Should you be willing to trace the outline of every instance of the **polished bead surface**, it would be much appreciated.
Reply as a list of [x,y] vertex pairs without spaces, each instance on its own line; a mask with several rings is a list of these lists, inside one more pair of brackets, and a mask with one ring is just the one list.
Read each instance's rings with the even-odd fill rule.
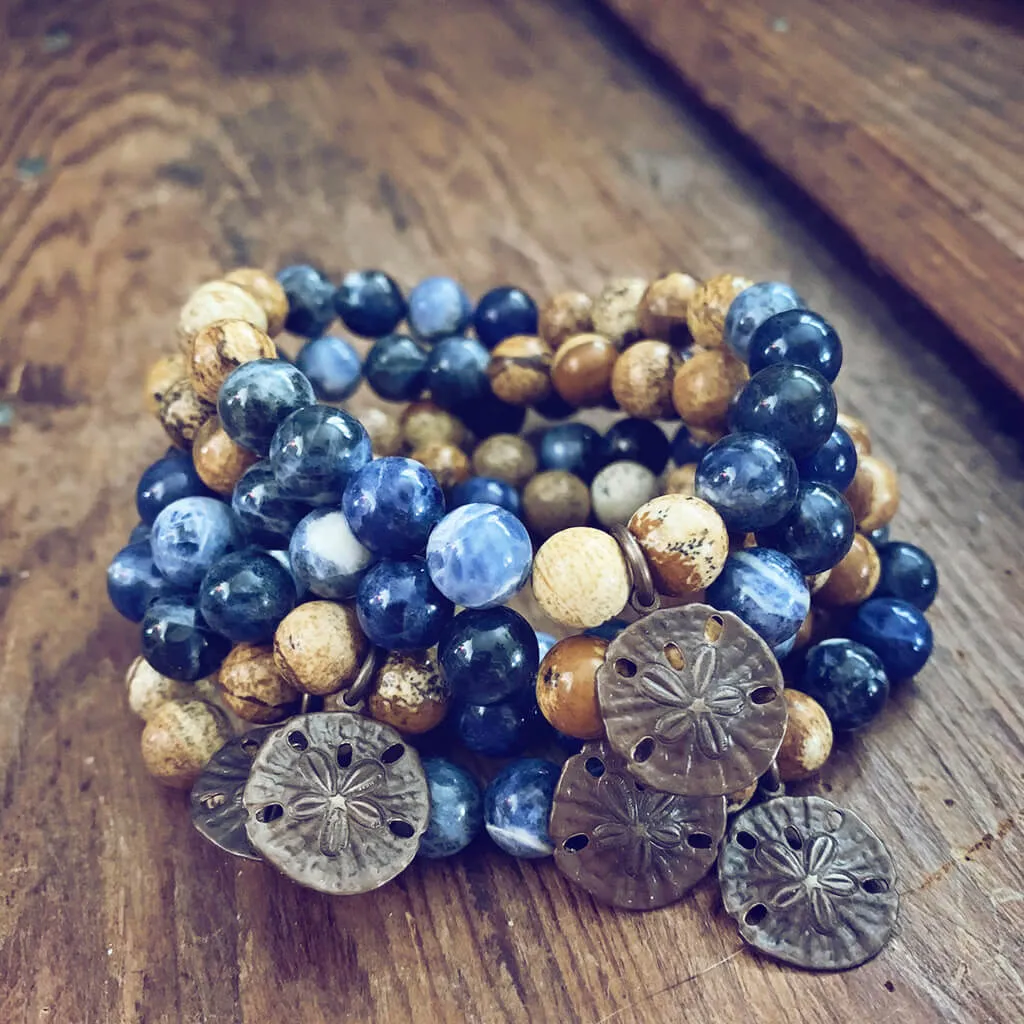
[[455,729],[461,744],[474,753],[490,757],[507,757],[521,755],[533,739],[535,731],[530,706],[533,702],[532,694],[521,697],[486,705],[464,703],[455,711]]
[[425,383],[433,401],[442,408],[455,410],[482,400],[490,394],[488,369],[491,359],[489,352],[477,339],[455,335],[443,338],[434,345],[427,360]]
[[805,779],[816,773],[827,761],[833,746],[833,730],[827,714],[820,704],[805,693],[787,686],[784,693],[788,713],[786,731],[776,759],[780,777],[784,783]]
[[651,282],[641,299],[638,309],[638,321],[643,337],[671,342],[674,346],[683,347],[692,341],[687,323],[687,311],[691,300],[699,289],[699,284],[691,275],[680,272],[672,272]]
[[483,829],[483,800],[480,788],[473,776],[463,768],[443,758],[434,757],[424,759],[422,765],[427,781],[430,797],[430,811],[427,828],[420,840],[419,856],[429,859],[439,859],[451,856],[466,848]]
[[230,649],[232,642],[208,626],[199,613],[195,602],[189,597],[169,596],[158,598],[149,605],[142,621],[141,640],[142,653],[148,663],[160,674],[179,681],[190,682],[205,678],[216,670]]
[[821,705],[835,730],[839,732],[851,731],[867,725],[881,712],[887,700],[890,686],[883,664],[876,654],[866,646],[848,639],[837,638],[822,641],[807,652],[799,689]]
[[151,525],[141,522],[133,527],[129,535],[129,543],[131,544],[143,541],[148,543],[152,530]]
[[150,465],[143,473],[136,488],[136,507],[140,518],[145,524],[152,525],[159,513],[171,503],[185,497],[202,496],[212,497],[212,493],[196,472],[190,453],[175,450],[170,452]]
[[551,382],[558,396],[574,408],[585,408],[605,404],[610,397],[612,376],[619,356],[618,351],[612,342],[598,334],[586,333],[573,336],[564,341],[555,353],[551,368]]
[[169,439],[178,448],[189,450],[199,429],[215,412],[215,407],[198,396],[187,379],[182,379],[171,384],[164,394],[158,412],[158,418]]
[[445,492],[469,479],[471,475],[471,465],[468,455],[456,445],[444,442],[431,442],[411,452],[409,457],[427,468]]
[[724,427],[736,392],[747,382],[749,375],[745,364],[725,348],[699,349],[676,370],[672,386],[673,405],[677,413],[689,426],[716,429]]
[[673,437],[670,447],[670,453],[671,461],[677,466],[681,466],[698,463],[710,445],[705,440],[696,438],[685,424],[681,424]]
[[414,401],[419,398],[425,387],[427,364],[431,351],[425,344],[404,334],[390,334],[377,340],[367,354],[362,371],[368,384],[380,397],[390,401]]
[[923,549],[907,542],[897,541],[887,542],[887,535],[876,544],[880,562],[880,578],[874,593],[876,597],[892,597],[908,602],[924,612],[932,603],[938,590],[938,576],[935,562]]
[[740,292],[732,302],[725,317],[723,334],[725,342],[740,359],[747,361],[752,338],[757,330],[770,318],[786,310],[798,310],[805,304],[793,288],[785,283],[769,281],[756,283]]
[[333,293],[333,306],[345,326],[354,333],[363,337],[378,338],[394,330],[406,314],[406,304],[400,288],[393,278],[379,270],[370,269],[350,272],[344,276],[339,286]]
[[889,679],[894,682],[913,677],[922,669],[932,653],[933,635],[931,627],[921,610],[909,602],[890,597],[873,597],[858,608],[848,627],[849,637],[871,649],[881,661]]
[[880,561],[874,546],[863,534],[857,533],[847,554],[832,568],[827,579],[817,593],[817,601],[823,605],[837,607],[857,605],[872,595],[880,578]]
[[542,660],[557,641],[556,637],[549,633],[541,631],[536,631],[536,635],[538,643],[539,653],[539,658]]
[[598,702],[596,676],[605,659],[608,641],[594,636],[576,635],[561,639],[547,652],[539,667],[536,683],[536,699],[540,710],[546,720],[560,733],[582,740],[596,739],[604,734],[604,725]]
[[278,624],[296,604],[296,590],[291,573],[267,553],[251,549],[227,554],[214,563],[201,582],[199,592],[199,610],[208,625],[233,641],[258,644],[270,641]]
[[837,417],[837,425],[844,429],[853,442],[858,456],[870,455],[872,451],[872,439],[867,425],[861,420],[845,412],[840,412]]
[[209,489],[226,499],[230,498],[234,488],[240,478],[259,458],[257,454],[233,441],[223,429],[217,416],[211,416],[198,430],[193,440],[192,453],[193,464],[196,472]]
[[189,378],[197,395],[208,402],[216,402],[221,385],[230,373],[241,364],[259,359],[274,359],[277,355],[276,347],[268,334],[243,319],[215,321],[194,334],[189,348]]
[[431,277],[423,280],[414,287],[408,297],[408,322],[417,336],[425,340],[432,341],[459,333],[469,324],[472,312],[472,304],[467,294],[458,283],[448,277]]
[[461,420],[448,411],[429,401],[416,401],[408,405],[402,412],[400,422],[402,434],[406,444],[412,450],[435,441],[441,441],[457,445],[463,445],[467,439],[467,428]]
[[233,713],[244,721],[262,724],[278,722],[298,712],[301,694],[284,679],[275,665],[272,646],[263,644],[241,642],[237,644],[223,661],[217,674],[221,702]]
[[203,284],[190,295],[181,309],[178,325],[179,342],[186,353],[194,335],[209,324],[228,319],[241,319],[262,330],[266,330],[268,326],[267,315],[260,303],[247,291],[237,284],[224,280],[215,280]]
[[687,325],[696,344],[708,348],[722,347],[724,341],[724,330],[727,313],[735,297],[755,283],[748,279],[728,272],[710,278],[698,286],[687,304]]
[[592,329],[592,299],[583,292],[566,291],[557,293],[547,300],[540,309],[538,325],[538,333],[555,350],[568,339]]
[[532,335],[538,333],[538,309],[532,298],[521,289],[511,286],[502,286],[490,290],[480,298],[473,316],[473,326],[478,339],[489,349],[505,339],[517,335]]
[[609,528],[614,525],[625,525],[639,508],[656,496],[659,491],[657,479],[651,470],[637,462],[617,461],[603,467],[595,476],[591,486],[591,503],[594,516],[601,525]]
[[[546,342],[534,335],[519,334],[505,339],[497,344],[493,350],[487,370],[491,390],[498,399],[514,407],[525,407],[539,404],[551,394],[552,386],[551,370],[552,352]],[[486,406],[486,401],[477,399],[474,404]]]
[[801,483],[795,504],[782,520],[772,526],[757,531],[757,542],[760,546],[777,550],[788,556],[805,576],[813,575],[830,569],[841,561],[850,549],[854,540],[855,526],[852,510],[839,492],[826,484],[814,483]]
[[223,711],[205,700],[168,701],[158,709],[147,722],[141,738],[142,759],[149,774],[165,785],[181,789],[189,789],[199,776],[208,761],[231,737],[231,727]]
[[591,314],[594,331],[608,339],[618,348],[623,348],[640,339],[640,329],[638,321],[638,306],[647,288],[648,281],[641,278],[622,277],[610,280],[594,298]]
[[281,423],[291,414],[314,403],[315,393],[312,385],[301,371],[291,364],[282,360],[257,360],[242,365],[230,374],[222,386],[217,403],[217,411],[225,431],[237,443],[264,456],[268,453],[273,436]]
[[[876,548],[876,550],[880,550],[881,546],[889,543],[891,532],[891,524],[887,524],[872,531],[865,532],[867,537]],[[889,596],[904,596],[898,594],[888,595]]]
[[288,313],[285,320],[285,329],[292,333],[307,338],[319,337],[336,317],[333,303],[334,287],[320,271],[309,265],[299,264],[286,267],[278,273],[277,280],[284,290],[288,301]]
[[377,669],[372,691],[367,701],[367,711],[371,717],[396,729],[404,735],[419,735],[430,731],[441,723],[448,712],[452,696],[451,688],[440,672],[435,655],[432,651],[421,650],[410,652],[390,652]]
[[498,399],[493,393],[489,392],[480,399],[472,403],[460,407],[457,412],[466,430],[478,439],[488,438],[494,434],[507,433],[518,434],[522,429],[526,419],[527,409],[523,406],[513,405]]
[[828,438],[818,450],[797,460],[797,468],[802,481],[826,484],[841,492],[846,490],[854,478],[858,463],[858,455],[852,439],[842,427],[836,426]]
[[337,336],[327,335],[306,341],[296,359],[295,364],[311,383],[318,398],[323,401],[340,402],[350,397],[357,389],[361,380],[361,364],[359,356],[349,342]]
[[435,645],[451,621],[454,609],[452,603],[432,584],[424,558],[415,558],[405,561],[385,559],[373,566],[360,581],[357,592],[357,612],[362,629],[372,643],[387,650],[421,650]]
[[130,543],[119,551],[112,559],[107,570],[107,592],[112,605],[123,616],[133,622],[141,622],[149,604],[157,598],[175,593],[178,588],[160,574],[154,562],[149,538]]
[[208,570],[221,556],[242,545],[242,533],[229,505],[214,498],[206,497],[187,497],[174,502],[163,509],[154,522],[151,544],[155,564],[164,577],[179,587],[195,587]]
[[143,392],[147,410],[154,415],[158,414],[165,395],[172,386],[187,378],[185,355],[179,351],[159,357],[148,369],[145,379]]
[[786,311],[780,311],[759,325],[749,343],[748,358],[751,373],[755,374],[767,366],[783,363],[796,364],[813,369],[830,382],[835,380],[841,368],[843,355],[841,341],[833,328],[821,315],[805,309],[791,308]]
[[279,281],[271,274],[261,268],[251,267],[240,267],[226,274],[224,280],[239,286],[255,299],[265,314],[267,319],[266,330],[271,337],[275,337],[283,329],[288,310],[288,297]]
[[373,406],[359,410],[359,418],[370,439],[374,457],[384,457],[399,454],[403,446],[401,427],[397,416],[378,407]]
[[290,684],[303,692],[319,696],[329,695],[349,686],[355,679],[368,652],[369,643],[359,624],[354,604],[323,600],[315,600],[299,605],[280,622],[274,636],[274,657],[277,668]]
[[157,672],[140,654],[133,660],[126,674],[125,681],[129,705],[133,713],[145,721],[152,717],[158,708],[169,701],[193,698],[199,695],[200,689],[196,684],[183,682],[171,679]]
[[524,758],[512,762],[494,777],[485,790],[485,826],[492,840],[504,851],[515,857],[529,859],[550,856],[554,848],[549,834],[548,825],[554,793],[560,773],[559,766],[549,761],[533,758]]
[[264,547],[286,547],[296,526],[311,510],[311,506],[306,502],[283,493],[268,459],[251,466],[240,478],[233,491],[231,506],[248,542]]
[[660,475],[664,470],[668,460],[670,445],[665,433],[654,423],[649,420],[633,417],[627,417],[617,421],[604,433],[602,462],[609,464],[618,461],[633,461],[645,466],[656,475]]
[[475,473],[482,477],[499,479],[506,482],[515,488],[523,488],[535,474],[537,470],[537,457],[532,445],[525,439],[510,433],[496,433],[480,443],[473,451],[472,464]]
[[900,491],[898,477],[893,467],[887,462],[870,454],[860,456],[854,478],[845,493],[853,511],[859,529],[867,533],[890,523],[898,511],[900,502]]
[[523,492],[523,510],[526,522],[534,535],[542,540],[568,528],[585,525],[589,521],[591,510],[590,488],[580,478],[571,473],[562,470],[542,471],[529,480]]
[[483,476],[475,476],[456,485],[449,494],[449,504],[453,509],[476,503],[487,503],[504,509],[517,517],[522,518],[522,502],[517,490],[504,480]]
[[549,427],[541,436],[538,453],[540,468],[544,470],[561,470],[569,472],[589,483],[601,467],[603,460],[603,446],[600,434],[587,424],[573,422]]
[[289,543],[289,559],[296,578],[312,593],[324,598],[341,599],[353,597],[360,580],[374,560],[374,556],[355,536],[345,516],[340,510],[324,508],[312,511],[297,524]]

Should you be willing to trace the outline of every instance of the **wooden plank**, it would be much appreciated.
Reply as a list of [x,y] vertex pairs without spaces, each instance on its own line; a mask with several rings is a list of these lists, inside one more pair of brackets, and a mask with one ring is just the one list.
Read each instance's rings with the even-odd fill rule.
[[769,7],[755,0],[608,0],[608,4],[681,73],[700,98],[719,111],[856,238],[870,257],[941,316],[1017,392],[1024,395],[1024,347],[1020,330],[1024,309],[1024,192],[1019,171],[1024,120],[1024,9],[1013,3],[929,4],[920,2],[780,0]]
[[[998,394],[919,312],[883,302],[839,256],[841,243],[801,224],[576,2],[489,4],[458,0],[434,7],[427,25],[415,0],[363,7],[320,0],[231,5],[210,0],[86,1],[65,7],[58,32],[52,11],[28,3],[5,8],[0,131],[0,381],[15,392],[13,426],[0,436],[0,1021],[118,1022],[615,1021],[723,1020],[1016,1022],[1024,1013],[1020,968],[1024,927],[1020,670],[1024,647],[1017,624],[1024,585],[1015,557],[1024,527],[1024,470],[1016,443],[995,425]],[[884,718],[864,735],[845,740],[812,791],[829,793],[873,822],[894,850],[904,899],[898,936],[878,960],[845,975],[820,977],[776,966],[744,950],[710,880],[680,906],[643,916],[607,910],[566,884],[551,864],[514,863],[485,844],[450,863],[417,864],[394,884],[358,899],[330,899],[299,889],[260,865],[229,861],[190,829],[183,797],[158,790],[145,775],[137,749],[139,725],[126,708],[121,677],[137,649],[137,632],[107,606],[101,572],[133,524],[133,481],[166,442],[141,409],[139,386],[147,364],[172,344],[177,305],[198,282],[242,261],[273,267],[305,255],[331,270],[384,265],[406,283],[442,270],[459,275],[474,292],[510,280],[541,294],[570,285],[594,290],[612,274],[731,269],[789,280],[833,318],[848,344],[840,392],[845,407],[870,419],[880,445],[902,467],[905,497],[896,532],[938,553],[944,589],[932,615],[939,649],[922,678],[897,692]]]

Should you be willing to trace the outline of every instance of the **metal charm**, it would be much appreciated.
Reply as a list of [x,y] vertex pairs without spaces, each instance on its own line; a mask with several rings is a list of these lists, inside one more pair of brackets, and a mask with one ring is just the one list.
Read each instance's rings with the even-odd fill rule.
[[624,760],[604,741],[585,744],[581,752],[567,760],[555,793],[549,831],[555,846],[555,864],[569,878],[600,900],[625,909],[650,910],[678,901],[708,872],[715,860],[726,825],[724,796],[697,798],[668,794],[642,785],[630,773]]
[[733,614],[696,604],[656,611],[629,626],[612,641],[597,677],[599,702],[611,746],[625,758],[631,772],[653,788],[684,795],[719,796],[745,788],[769,768],[781,744],[787,719],[782,677],[775,657],[760,636]]
[[285,874],[304,885],[328,894],[355,894],[375,889],[395,877],[413,860],[428,822],[429,798],[426,780],[417,752],[388,726],[349,712],[323,712],[293,718],[269,737],[257,756],[243,794],[249,838],[256,850]]
[[624,525],[616,524],[610,527],[610,532],[622,551],[630,574],[631,584],[630,604],[639,615],[646,615],[660,608],[660,598],[655,587],[648,562],[636,538]]
[[243,735],[229,740],[210,760],[193,787],[190,797],[190,813],[193,824],[202,835],[221,849],[236,856],[256,860],[262,859],[249,841],[245,826],[247,815],[242,803],[242,792],[248,780],[251,767],[263,741],[279,726],[255,727]]
[[859,965],[879,952],[892,934],[898,908],[894,867],[886,847],[856,814],[819,797],[779,797],[744,811],[734,820],[719,860],[719,877],[725,909],[737,920],[742,937],[765,954],[802,967],[820,970],[841,970]]

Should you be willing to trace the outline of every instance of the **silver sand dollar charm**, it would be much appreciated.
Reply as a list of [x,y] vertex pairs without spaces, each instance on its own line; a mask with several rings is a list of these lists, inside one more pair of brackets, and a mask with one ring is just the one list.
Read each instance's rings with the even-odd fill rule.
[[291,879],[328,894],[355,894],[375,889],[395,877],[413,860],[428,820],[430,795],[418,755],[393,728],[348,712],[325,712],[296,716],[274,732],[259,751],[243,794],[249,838],[257,851]]
[[781,672],[771,650],[758,634],[733,614],[696,604],[655,611],[629,626],[610,643],[604,663],[597,676],[599,702],[611,746],[625,759],[631,772],[653,788],[679,794],[701,796],[722,795],[746,788],[770,766],[782,742],[787,716]]
[[709,871],[717,855],[726,824],[725,797],[688,797],[666,793],[642,785],[629,773],[624,760],[604,741],[585,744],[581,752],[567,760],[555,792],[549,831],[555,846],[555,864],[570,879],[600,900],[628,909],[648,911],[677,901]]
[[856,966],[876,955],[889,939],[897,917],[898,905],[893,862],[883,843],[857,815],[820,797],[780,797],[743,811],[734,819],[719,859],[719,877],[725,909],[737,920],[741,936],[757,949],[773,957],[808,969],[839,970]]

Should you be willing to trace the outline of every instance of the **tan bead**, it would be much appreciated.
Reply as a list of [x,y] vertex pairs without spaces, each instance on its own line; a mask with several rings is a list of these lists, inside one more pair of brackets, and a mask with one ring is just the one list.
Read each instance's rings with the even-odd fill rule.
[[538,550],[534,560],[532,578],[534,595],[544,611],[557,622],[576,628],[590,628],[598,625],[618,614],[627,603],[630,593],[630,578],[625,559],[618,545],[610,535],[600,530],[586,527],[574,527],[560,532],[549,538]]
[[758,780],[756,779],[745,788],[726,795],[726,812],[730,814],[736,813],[746,807],[757,792],[758,784]]
[[187,367],[184,355],[179,352],[159,357],[151,366],[146,377],[144,389],[144,397],[147,410],[157,416],[165,394],[173,385],[187,377]]
[[680,494],[693,496],[695,492],[695,476],[697,468],[697,463],[689,463],[682,466],[672,468],[665,477],[664,492],[667,494]]
[[531,406],[544,400],[551,392],[551,374],[552,353],[547,343],[538,337],[527,335],[515,335],[503,340],[492,350],[488,373],[492,391],[501,400],[515,406]]
[[164,429],[174,445],[185,450],[191,449],[193,441],[200,427],[215,414],[215,407],[197,396],[188,379],[183,379],[170,386],[165,394],[159,412],[159,419]]
[[231,737],[230,725],[225,713],[208,701],[191,699],[163,703],[149,718],[142,733],[141,744],[142,758],[149,773],[160,782],[171,787],[186,789],[191,787],[209,760]]
[[225,280],[241,287],[253,297],[262,308],[267,318],[267,332],[272,338],[283,330],[289,307],[287,296],[284,289],[274,276],[259,268],[239,268],[225,275]]
[[555,354],[550,377],[555,389],[564,400],[574,407],[581,408],[597,406],[605,403],[610,396],[612,374],[618,354],[616,347],[606,338],[598,334],[586,333],[573,336],[564,342]]
[[580,478],[565,471],[556,470],[539,473],[528,482],[522,494],[523,509],[527,525],[537,537],[546,538],[570,527],[585,525],[589,519],[591,508],[590,490]]
[[466,439],[466,429],[459,419],[429,401],[409,403],[403,412],[400,423],[403,437],[407,446],[412,450],[433,442],[444,442],[462,446]]
[[681,346],[691,340],[687,321],[687,311],[691,300],[700,286],[689,274],[674,272],[657,279],[650,284],[641,299],[638,309],[638,322],[644,337],[658,339]]
[[471,477],[471,464],[468,456],[456,445],[444,442],[431,442],[414,450],[410,458],[426,466],[446,491]]
[[832,726],[823,708],[809,696],[797,690],[786,687],[784,692],[788,713],[787,725],[782,743],[776,758],[780,776],[783,782],[792,782],[805,779],[814,774],[825,764],[832,750],[833,740]]
[[403,448],[402,430],[398,418],[377,407],[372,406],[360,411],[359,418],[370,439],[373,454],[377,457],[382,457],[399,455]]
[[197,395],[205,400],[215,404],[221,386],[229,374],[241,364],[258,359],[274,359],[277,355],[276,347],[268,334],[243,320],[221,320],[208,325],[197,332],[192,339],[189,358],[189,378]]
[[746,278],[729,274],[722,274],[708,280],[698,287],[690,299],[687,311],[687,324],[696,344],[708,348],[717,348],[723,346],[725,317],[732,302],[740,292],[751,286],[753,282]]
[[445,718],[452,699],[451,688],[440,673],[434,654],[428,650],[410,653],[390,652],[378,672],[374,688],[368,700],[368,711],[371,717],[390,726],[405,734],[422,734],[434,728]]
[[886,525],[894,518],[899,508],[900,496],[898,476],[890,464],[870,454],[859,456],[855,477],[844,494],[850,505],[859,529],[867,533]]
[[129,667],[125,679],[128,695],[129,706],[133,712],[144,720],[149,720],[158,708],[169,701],[189,698],[195,694],[195,684],[181,682],[162,675],[149,665],[142,656],[137,656]]
[[215,413],[201,425],[194,438],[192,448],[192,458],[198,476],[212,490],[224,496],[231,495],[235,485],[245,471],[259,459],[258,454],[242,447],[230,438],[223,429]]
[[298,711],[301,694],[284,679],[276,664],[272,646],[240,643],[231,650],[220,667],[218,678],[224,704],[243,721],[265,724],[280,721]]
[[793,651],[805,648],[810,644],[814,634],[814,614],[813,610],[809,610],[807,615],[796,633],[794,640]]
[[540,664],[536,686],[537,703],[543,715],[552,726],[564,734],[583,740],[597,739],[604,734],[604,726],[598,703],[596,676],[604,662],[608,644],[604,639],[582,635],[576,635],[561,639],[551,648]]
[[809,592],[812,596],[824,587],[830,577],[831,569],[806,577]]
[[611,381],[612,393],[620,408],[628,415],[651,420],[674,418],[675,411],[672,399],[673,383],[676,370],[680,363],[679,357],[667,342],[655,340],[642,340],[631,346],[621,353],[615,363]]
[[657,590],[662,593],[674,596],[682,596],[705,588],[719,576],[729,552],[729,536],[722,518],[713,507],[699,498],[678,494],[668,494],[653,499],[638,509],[629,522],[628,529],[637,540],[646,558]]
[[277,667],[287,682],[301,691],[315,695],[328,695],[350,685],[357,675],[369,648],[369,642],[360,628],[353,604],[341,604],[329,601],[311,601],[300,605],[287,615],[278,626],[274,640],[274,656]]
[[473,452],[472,465],[476,475],[500,479],[519,489],[525,486],[537,471],[537,458],[533,447],[528,441],[514,434],[501,433],[493,435],[480,443]]
[[226,319],[241,319],[265,331],[268,325],[267,316],[259,302],[248,292],[238,285],[224,280],[207,282],[195,290],[183,306],[180,315],[178,329],[182,350],[187,353],[193,336],[201,329],[214,322]]
[[829,578],[816,595],[816,600],[827,606],[845,606],[856,605],[870,597],[878,583],[880,575],[880,561],[874,546],[864,535],[857,533],[849,552],[838,564],[831,569]]
[[859,456],[871,454],[872,444],[869,429],[863,421],[847,413],[839,412],[837,419],[837,425],[843,429],[850,437]]
[[695,425],[687,425],[688,432],[695,443],[709,446],[726,436],[727,431],[724,426],[706,427]]
[[564,342],[575,335],[588,332],[592,329],[592,301],[589,296],[581,292],[567,291],[553,295],[541,308],[539,314],[539,334],[553,350],[557,350]]
[[618,348],[623,348],[642,337],[637,318],[639,304],[647,287],[647,281],[639,278],[619,278],[610,281],[594,300],[592,311],[593,331],[607,338]]
[[625,460],[611,463],[597,473],[591,485],[591,502],[594,516],[601,525],[608,528],[614,525],[625,525],[636,511],[659,493],[656,476],[646,467],[636,462]]
[[747,367],[730,352],[724,349],[700,349],[688,360],[680,365],[675,374],[672,390],[673,402],[676,410],[688,426],[719,428],[725,423],[730,403],[735,393],[749,378]]

